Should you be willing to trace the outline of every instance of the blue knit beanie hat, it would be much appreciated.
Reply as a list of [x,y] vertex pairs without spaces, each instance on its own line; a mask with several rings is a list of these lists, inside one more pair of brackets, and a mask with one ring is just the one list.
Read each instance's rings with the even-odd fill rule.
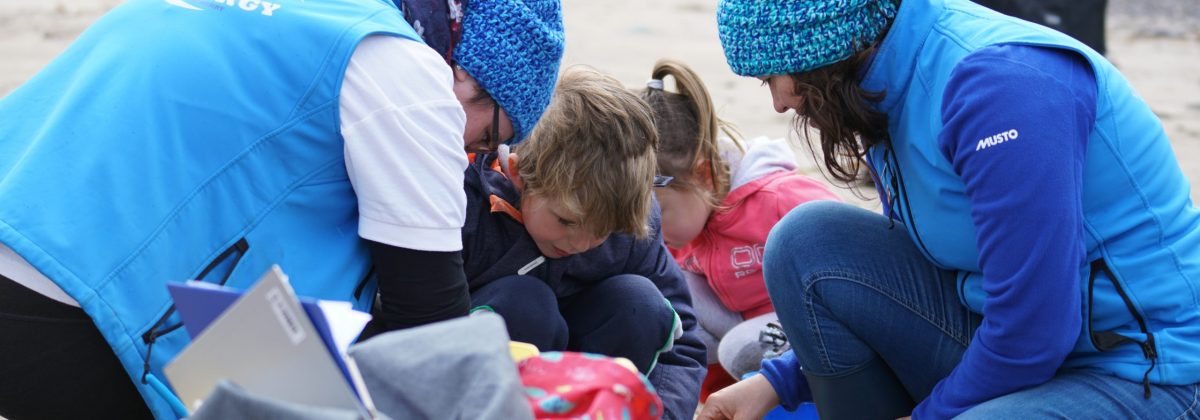
[[898,0],[720,0],[717,12],[719,35],[727,61],[732,70],[739,75],[756,77],[805,72],[846,59],[870,45],[896,15]]
[[455,47],[454,58],[504,110],[512,122],[515,134],[509,144],[519,143],[527,136],[548,106],[556,81],[564,47],[564,39],[560,0],[469,0],[463,20],[463,33],[460,43]]

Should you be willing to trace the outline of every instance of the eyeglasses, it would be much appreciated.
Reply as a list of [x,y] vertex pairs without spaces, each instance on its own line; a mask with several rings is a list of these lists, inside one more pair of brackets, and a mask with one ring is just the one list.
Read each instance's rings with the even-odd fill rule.
[[500,136],[500,107],[494,103],[493,108],[493,115],[491,127],[491,134],[489,140],[488,138],[487,146],[489,150],[497,150],[502,140]]
[[655,175],[653,181],[653,186],[658,188],[667,187],[673,180],[673,176]]
[[491,127],[484,140],[482,145],[478,150],[478,152],[485,153],[496,151],[502,142],[499,131],[500,131],[500,108],[497,104],[493,104],[493,115]]

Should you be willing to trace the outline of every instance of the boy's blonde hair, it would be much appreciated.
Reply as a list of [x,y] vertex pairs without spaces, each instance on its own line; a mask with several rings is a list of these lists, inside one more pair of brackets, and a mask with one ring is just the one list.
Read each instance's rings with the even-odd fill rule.
[[[718,117],[709,92],[694,70],[682,62],[671,59],[660,59],[655,63],[651,76],[653,80],[661,81],[668,76],[674,78],[677,93],[667,91],[658,86],[648,87],[641,92],[641,97],[651,106],[659,136],[658,163],[660,174],[675,178],[668,187],[680,190],[689,190],[701,195],[710,208],[718,208],[730,189],[730,170],[721,157],[718,138],[723,132],[739,149],[743,148],[741,136],[731,124]],[[705,169],[710,176],[711,185],[702,185],[705,180],[697,178],[695,171],[699,168]]]
[[598,237],[620,232],[644,239],[648,234],[647,221],[651,211],[652,184],[656,170],[656,149],[658,139],[649,106],[615,79],[590,68],[574,66],[561,75],[551,103],[528,139],[513,150],[520,156],[518,171],[524,185],[522,195],[535,194],[561,203],[578,217],[582,226]]

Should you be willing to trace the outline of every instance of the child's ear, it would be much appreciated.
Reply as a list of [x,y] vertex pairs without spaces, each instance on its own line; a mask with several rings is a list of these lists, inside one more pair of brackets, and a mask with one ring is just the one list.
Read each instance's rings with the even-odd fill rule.
[[519,155],[510,152],[507,156],[507,165],[504,165],[506,171],[505,173],[518,191],[522,191],[524,185],[519,173]]

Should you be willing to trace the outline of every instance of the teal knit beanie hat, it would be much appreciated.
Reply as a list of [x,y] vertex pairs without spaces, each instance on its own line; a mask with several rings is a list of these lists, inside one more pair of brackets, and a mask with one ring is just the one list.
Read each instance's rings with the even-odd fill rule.
[[556,82],[564,45],[560,0],[469,0],[467,4],[463,22],[463,33],[460,43],[455,47],[454,58],[505,111],[512,122],[515,135],[509,144],[516,144],[526,137],[540,118],[548,105]]
[[717,12],[719,35],[728,64],[736,74],[755,77],[805,72],[846,59],[870,45],[896,15],[898,0],[720,0]]

